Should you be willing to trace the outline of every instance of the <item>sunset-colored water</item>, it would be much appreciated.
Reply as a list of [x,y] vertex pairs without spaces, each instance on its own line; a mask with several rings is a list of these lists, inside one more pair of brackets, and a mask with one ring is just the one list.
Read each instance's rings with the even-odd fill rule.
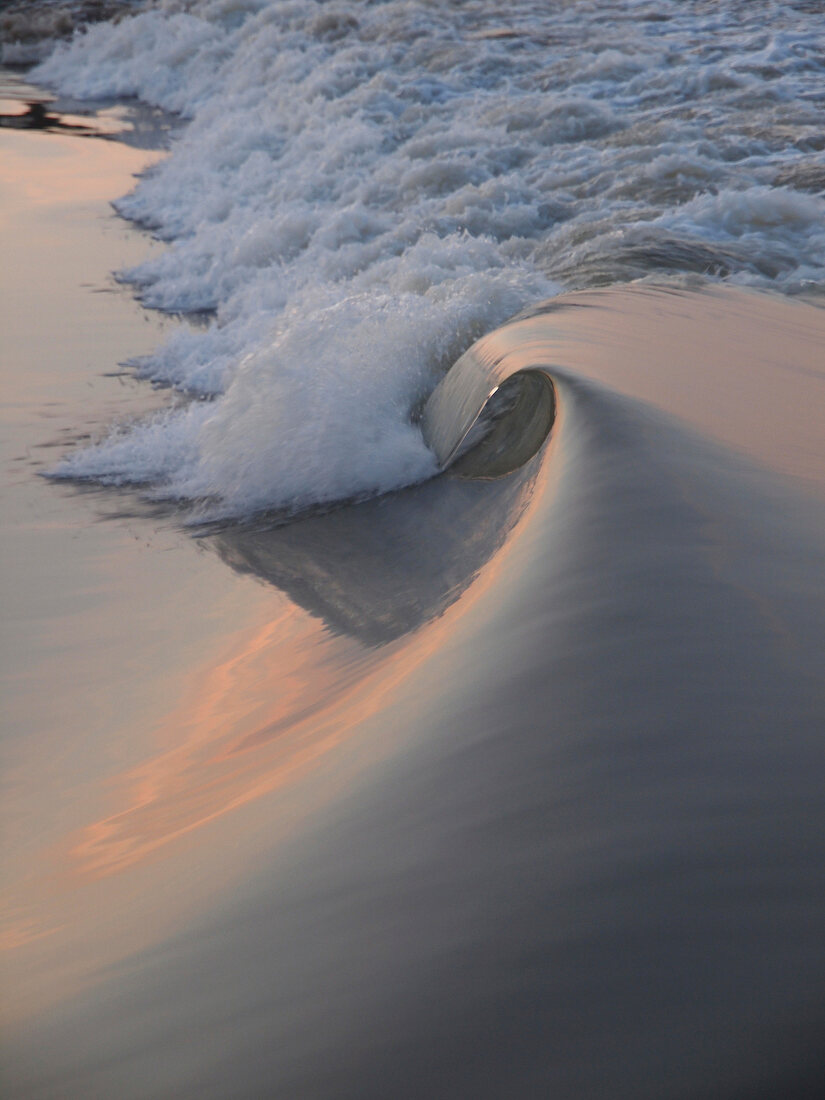
[[[21,4],[12,13],[31,40],[0,46],[0,57],[43,56],[33,73],[0,75],[0,361],[3,383],[2,886],[3,1092],[12,1100],[395,1100],[820,1098],[825,1020],[825,329],[820,27],[814,5],[766,0],[576,0],[563,4],[314,3],[112,2],[107,19],[53,49]],[[35,14],[84,20],[82,0],[63,0]]]

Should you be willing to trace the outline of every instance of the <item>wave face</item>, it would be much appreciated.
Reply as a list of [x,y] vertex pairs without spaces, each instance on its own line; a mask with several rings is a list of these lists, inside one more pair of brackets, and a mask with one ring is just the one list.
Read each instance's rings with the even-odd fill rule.
[[[299,1100],[583,1100],[820,1100],[825,1075],[825,741],[825,589],[825,441],[821,429],[825,310],[728,288],[695,293],[638,286],[571,294],[484,337],[448,376],[465,383],[442,393],[465,395],[477,377],[499,379],[545,364],[559,400],[549,447],[511,476],[491,481],[442,477],[384,499],[279,526],[228,524],[213,544],[229,566],[274,585],[324,623],[335,644],[321,660],[277,609],[265,643],[257,629],[190,689],[126,774],[106,779],[106,818],[85,828],[60,877],[69,882],[68,931],[34,944],[35,977],[49,986],[75,941],[105,935],[136,907],[142,946],[95,964],[58,1002],[14,1031],[8,1100],[295,1098]],[[203,905],[190,903],[157,942],[142,933],[190,874],[203,882]],[[227,817],[265,794],[260,814],[229,827]],[[809,455],[819,495],[804,493],[802,456]]]
[[171,243],[166,253],[126,273],[147,305],[170,311],[214,311],[209,327],[182,331],[137,369],[149,379],[178,388],[187,398],[154,420],[123,428],[64,460],[57,474],[118,484],[149,484],[154,495],[205,502],[208,515],[242,516],[265,508],[289,512],[330,501],[365,496],[428,478],[438,466],[411,417],[447,369],[472,341],[529,303],[560,291],[655,275],[685,280],[700,276],[791,292],[818,292],[825,282],[825,146],[821,126],[825,32],[816,5],[730,0],[724,3],[592,0],[547,5],[538,2],[442,4],[393,0],[383,4],[204,0],[200,3],[167,3],[116,23],[100,24],[54,52],[35,77],[76,97],[135,96],[191,120],[168,157],[117,208]]

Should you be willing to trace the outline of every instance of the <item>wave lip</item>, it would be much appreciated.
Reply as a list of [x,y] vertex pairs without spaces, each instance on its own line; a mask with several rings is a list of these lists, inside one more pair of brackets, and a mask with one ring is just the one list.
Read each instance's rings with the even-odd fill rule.
[[506,355],[496,354],[489,337],[478,341],[458,360],[430,396],[421,414],[421,432],[443,471],[450,467],[456,472],[469,476],[496,477],[512,472],[534,456],[550,434],[556,415],[556,396],[550,365],[539,362],[527,365]]

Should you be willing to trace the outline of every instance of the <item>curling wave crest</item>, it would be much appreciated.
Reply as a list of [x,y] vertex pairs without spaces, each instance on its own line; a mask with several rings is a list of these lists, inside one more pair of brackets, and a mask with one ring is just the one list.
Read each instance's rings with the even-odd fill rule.
[[393,0],[382,4],[207,0],[165,4],[114,24],[100,24],[55,51],[35,77],[77,97],[137,96],[191,120],[169,156],[117,208],[170,242],[165,254],[126,273],[148,306],[177,311],[215,311],[208,329],[183,331],[138,367],[143,376],[176,387],[186,398],[153,421],[125,428],[64,460],[57,473],[118,483],[150,483],[155,494],[208,502],[216,514],[241,515],[263,508],[287,510],[378,492],[428,477],[437,465],[410,416],[468,344],[530,302],[570,288],[651,276],[707,276],[794,292],[820,290],[825,282],[825,166],[821,122],[825,83],[825,31],[813,10],[768,0],[700,2],[591,0],[555,5],[519,0],[503,8],[489,0],[455,6]]

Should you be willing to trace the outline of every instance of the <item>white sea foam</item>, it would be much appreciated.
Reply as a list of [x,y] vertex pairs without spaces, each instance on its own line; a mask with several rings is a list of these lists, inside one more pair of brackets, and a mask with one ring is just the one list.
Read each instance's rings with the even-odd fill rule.
[[557,5],[518,0],[502,9],[490,0],[452,6],[407,0],[375,4],[274,0],[206,0],[165,4],[119,23],[95,26],[41,65],[36,77],[78,97],[134,95],[191,119],[169,157],[118,205],[124,215],[150,225],[171,245],[165,253],[128,273],[148,305],[170,310],[215,310],[210,328],[181,333],[139,368],[146,376],[210,399],[129,429],[69,457],[57,471],[65,475],[153,483],[156,492],[211,501],[230,515],[263,508],[292,508],[384,490],[431,475],[435,466],[410,416],[441,373],[472,339],[530,301],[569,287],[662,273],[697,272],[793,291],[825,282],[825,202],[821,192],[794,190],[789,181],[825,180],[821,115],[825,91],[825,28],[813,13],[770,1],[585,0]]

